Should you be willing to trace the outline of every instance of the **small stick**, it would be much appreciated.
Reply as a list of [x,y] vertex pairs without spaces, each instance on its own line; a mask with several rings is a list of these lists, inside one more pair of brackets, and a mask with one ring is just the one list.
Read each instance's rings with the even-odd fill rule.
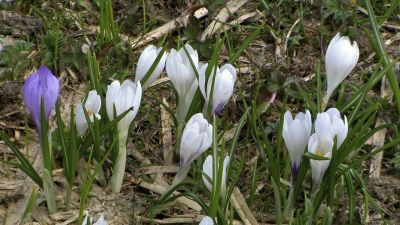
[[217,32],[222,26],[223,24],[220,22],[225,22],[229,19],[229,15],[234,13],[241,7],[246,3],[249,1],[247,0],[232,0],[228,2],[227,2],[225,7],[221,10],[215,18],[204,31],[201,38],[200,39],[201,41],[205,41],[205,39],[211,36]]
[[259,224],[249,208],[243,196],[240,191],[236,186],[233,190],[233,192],[230,199],[232,204],[237,212],[240,218],[241,218],[245,225],[259,225]]
[[[171,125],[173,122],[171,118],[171,116],[161,105],[160,109],[161,119],[161,128],[163,145],[164,153],[163,151],[164,160],[164,164],[165,166],[169,166],[173,164],[173,147],[172,134],[171,129],[172,131]],[[168,107],[168,103],[165,97],[163,97],[163,103]]]
[[[181,16],[176,18],[156,29],[149,32],[143,36],[137,38],[132,41],[130,41],[128,36],[122,35],[121,36],[122,39],[127,42],[131,45],[133,49],[135,49],[139,47],[147,44],[158,39],[171,32],[178,29],[186,26],[189,20],[190,14],[185,14]],[[193,15],[198,19],[204,18],[204,17],[208,15],[208,11],[206,8],[202,7],[202,8],[196,10]]]
[[[193,224],[197,223],[197,224],[206,216],[202,215],[183,215],[178,217],[172,218],[158,219],[148,218],[140,216],[136,216],[136,218],[143,222],[148,222],[160,224],[183,224],[181,223],[188,224]],[[232,224],[235,225],[242,225],[242,223],[240,221],[234,220]]]
[[[381,166],[383,155],[383,151],[371,157],[370,172],[370,173],[369,177],[373,180],[379,180],[380,176]],[[380,130],[373,135],[368,141],[369,143],[373,144],[374,148],[378,148],[384,145],[386,132],[387,132],[387,128]],[[393,94],[387,82],[386,76],[385,75],[382,79],[381,84],[381,91],[380,95],[385,98],[386,98],[391,102],[392,102]],[[377,127],[381,125],[385,122],[381,113],[379,113],[376,122],[375,127]]]

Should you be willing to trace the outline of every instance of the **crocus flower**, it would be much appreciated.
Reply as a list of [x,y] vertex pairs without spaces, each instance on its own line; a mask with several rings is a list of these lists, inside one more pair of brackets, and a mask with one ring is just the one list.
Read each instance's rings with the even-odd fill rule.
[[86,132],[88,128],[88,124],[85,116],[83,106],[82,104],[84,103],[87,114],[89,117],[91,122],[95,121],[94,120],[94,116],[97,119],[101,119],[101,117],[98,113],[101,107],[101,99],[96,90],[91,90],[88,94],[88,96],[86,100],[86,102],[78,103],[76,111],[76,124],[77,132],[78,136],[83,136]]
[[334,108],[332,108],[323,113],[319,113],[315,122],[315,133],[311,135],[308,144],[308,150],[309,152],[319,156],[329,158],[328,160],[315,160],[311,159],[310,162],[312,170],[312,177],[315,185],[318,187],[322,179],[324,174],[330,163],[330,159],[332,155],[332,151],[334,144],[334,140],[337,136],[337,147],[339,148],[343,142],[347,135],[348,131],[348,126],[346,116],[344,121],[340,118],[340,114],[338,110]]
[[306,110],[306,113],[301,112],[297,114],[294,119],[288,110],[284,115],[284,121],[282,134],[288,150],[291,161],[292,173],[292,182],[293,184],[296,180],[303,154],[306,149],[309,138],[311,134],[312,124],[310,111]]
[[[110,120],[114,120],[114,116],[120,115],[132,107],[133,108],[123,119],[118,122],[118,129],[120,134],[127,134],[129,128],[133,120],[136,116],[141,102],[142,90],[140,82],[136,83],[136,84],[129,80],[125,80],[121,85],[119,81],[113,81],[108,87],[106,95],[106,106],[107,114]],[[115,105],[116,115],[114,114],[114,107]]]
[[[130,108],[134,108],[130,112],[123,117],[118,123],[118,135],[119,145],[118,152],[115,159],[114,163],[113,174],[110,181],[111,185],[111,189],[115,192],[119,192],[121,188],[123,181],[123,177],[125,169],[126,161],[126,145],[128,134],[129,128],[138,111],[140,105],[142,93],[140,82],[136,84],[129,80],[126,80],[120,85],[119,81],[113,81],[108,87],[106,95],[106,108],[109,119],[113,120],[115,116],[120,115],[126,111]],[[116,115],[114,114],[114,109],[115,107]]]
[[153,64],[160,53],[162,49],[161,47],[159,48],[153,45],[149,45],[149,46],[145,48],[141,55],[140,55],[136,70],[135,82],[137,82],[141,81],[143,90],[147,89],[147,87],[151,85],[156,79],[160,77],[161,74],[164,69],[167,57],[167,53],[164,52],[154,71],[153,72],[145,83],[144,84],[142,80]]
[[[105,220],[103,216],[100,216],[98,220],[96,221],[98,222],[92,223],[92,220],[91,223],[93,225],[106,225],[108,224],[106,220]],[[90,218],[91,221],[91,219],[88,215],[88,214],[89,213],[85,212],[86,213],[86,217],[84,219],[82,223],[82,225],[89,225],[87,224],[88,222],[88,218]]]
[[186,176],[190,168],[191,163],[197,158],[205,151],[211,147],[212,141],[212,130],[213,128],[204,117],[203,113],[197,113],[191,117],[186,126],[184,130],[181,138],[180,151],[180,167],[172,185],[173,186],[181,182]]
[[[199,71],[199,86],[203,96],[204,96],[205,100],[206,110],[211,99],[212,113],[220,114],[223,108],[229,100],[233,92],[234,86],[237,76],[236,69],[230,64],[226,64],[220,68],[216,67],[216,73],[213,69],[208,80],[207,85],[205,80],[206,78],[206,71],[209,64],[204,64]],[[213,90],[211,94],[211,89]]]
[[[207,175],[209,177],[208,178],[205,176],[204,175],[202,176],[203,180],[204,183],[210,192],[212,191],[212,183],[211,184],[209,180],[210,178],[212,182],[213,180],[214,178],[213,173],[213,157],[212,155],[208,155],[203,164],[203,173]],[[226,191],[226,184],[227,168],[230,158],[228,155],[226,155],[223,162],[223,168],[221,184],[221,196],[225,197]],[[217,170],[219,170],[219,166],[217,166]],[[217,159],[218,161],[219,163],[219,159]]]
[[347,36],[341,37],[339,32],[335,36],[331,41],[328,47],[325,57],[325,65],[327,77],[327,90],[326,99],[328,99],[336,88],[350,73],[356,65],[359,57],[359,49],[356,41],[351,44],[350,40]]
[[187,112],[189,108],[198,85],[196,77],[195,70],[197,70],[199,64],[198,55],[197,51],[192,48],[189,44],[186,44],[185,47],[188,52],[191,59],[195,67],[193,67],[188,56],[183,48],[178,51],[172,49],[167,58],[166,63],[166,69],[168,76],[173,84],[176,91],[178,95],[178,107],[177,112],[178,121],[180,122],[185,119]]
[[212,219],[210,217],[206,216],[204,216],[199,225],[214,225],[214,223]]
[[41,136],[41,103],[43,98],[44,103],[44,107],[46,116],[46,120],[48,120],[52,110],[54,108],[58,98],[60,90],[60,82],[58,78],[54,76],[50,70],[45,66],[41,66],[37,72],[32,74],[28,78],[25,82],[23,88],[24,99],[37,128]]

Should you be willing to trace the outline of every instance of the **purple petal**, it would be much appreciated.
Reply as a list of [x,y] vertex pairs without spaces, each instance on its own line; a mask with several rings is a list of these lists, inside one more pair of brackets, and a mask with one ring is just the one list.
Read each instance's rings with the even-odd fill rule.
[[300,165],[297,165],[295,162],[292,166],[292,184],[295,185],[295,181],[296,182],[300,167]]
[[54,76],[50,70],[46,66],[41,66],[37,73],[33,73],[25,82],[23,87],[24,99],[26,104],[37,127],[40,132],[41,130],[41,103],[42,97],[44,100],[44,104],[45,108],[46,118],[48,120],[52,110],[54,108],[59,95],[60,87],[60,83],[58,78]]

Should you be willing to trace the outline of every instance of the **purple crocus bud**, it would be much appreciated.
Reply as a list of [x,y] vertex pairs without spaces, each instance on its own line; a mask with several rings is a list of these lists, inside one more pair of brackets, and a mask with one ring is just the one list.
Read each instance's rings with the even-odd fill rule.
[[25,82],[23,88],[24,99],[26,104],[35,123],[40,133],[41,131],[41,102],[43,97],[44,102],[44,106],[46,115],[46,119],[48,120],[52,110],[54,108],[59,95],[60,87],[60,83],[59,78],[55,77],[52,73],[49,68],[45,66],[41,66],[37,72],[32,74],[28,78]]

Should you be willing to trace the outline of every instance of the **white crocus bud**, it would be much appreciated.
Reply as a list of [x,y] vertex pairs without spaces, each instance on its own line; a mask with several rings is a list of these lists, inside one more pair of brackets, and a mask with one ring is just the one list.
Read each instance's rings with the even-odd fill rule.
[[94,225],[107,225],[107,221],[105,220],[103,216],[100,216],[97,222],[95,223],[93,223],[91,218],[88,214],[88,211],[86,210],[84,211],[85,217],[83,221],[82,220],[82,225],[88,225],[87,222],[88,224],[88,219],[90,219],[91,224]]
[[340,118],[340,114],[338,110],[333,108],[327,110],[327,112],[319,113],[315,122],[315,132],[310,138],[308,144],[308,151],[318,156],[329,158],[329,160],[315,160],[311,159],[310,162],[312,170],[312,175],[314,184],[318,187],[322,179],[324,174],[330,163],[330,159],[332,155],[333,146],[335,137],[337,137],[337,147],[338,149],[347,136],[348,130],[348,126],[346,116],[344,121]]
[[146,47],[140,56],[137,64],[135,80],[136,83],[140,81],[142,83],[142,87],[143,91],[149,87],[157,78],[159,78],[163,70],[164,70],[165,64],[167,57],[167,53],[164,52],[154,71],[153,72],[147,80],[147,81],[143,83],[142,79],[143,79],[150,69],[153,64],[160,53],[162,49],[161,47],[159,48],[153,45],[148,45],[150,46]]
[[199,64],[198,55],[197,51],[192,48],[189,44],[186,44],[185,47],[193,63],[193,67],[188,56],[183,47],[178,51],[172,49],[167,58],[166,63],[166,69],[168,76],[173,84],[179,98],[178,101],[177,113],[178,121],[181,122],[185,119],[186,115],[191,103],[196,89],[197,89],[198,85],[196,77],[195,70],[197,70]]
[[[112,120],[116,117],[120,115],[132,107],[133,109],[118,122],[118,131],[123,134],[127,133],[130,126],[137,113],[140,106],[142,94],[142,90],[140,82],[136,83],[136,84],[129,80],[125,80],[121,85],[119,81],[113,81],[108,87],[106,95],[106,108],[109,119]],[[116,115],[114,115],[114,105],[115,107]]]
[[311,134],[312,124],[311,116],[310,112],[306,109],[306,113],[301,112],[297,114],[294,119],[288,110],[284,115],[284,121],[282,135],[286,144],[290,156],[292,169],[292,183],[296,180],[303,154],[306,149],[309,138]]
[[[98,222],[93,223],[91,219],[90,218],[91,225],[106,225],[108,224],[106,220],[105,220],[103,216],[102,216],[96,221]],[[86,216],[83,221],[82,224],[83,225],[89,225],[87,224],[88,222],[88,214],[89,213],[85,212]]]
[[[213,180],[214,179],[213,172],[213,157],[212,155],[208,155],[203,164],[203,173],[207,175],[208,176],[207,178],[204,174],[202,177],[204,183],[210,192],[212,191],[212,183],[211,184],[209,180],[210,178],[212,182]],[[229,163],[230,158],[227,154],[224,159],[223,163],[223,167],[221,185],[221,196],[225,197],[226,191],[226,185],[227,167]],[[218,165],[217,170],[218,171],[219,170],[219,166]],[[217,159],[218,161],[219,163],[219,159]]]
[[212,130],[213,128],[204,117],[203,113],[197,113],[191,117],[186,126],[183,132],[181,140],[180,151],[180,166],[182,167],[191,163],[206,150],[211,147],[212,141]]
[[[122,114],[129,109],[133,108],[130,112],[125,115],[118,123],[118,138],[119,142],[117,155],[115,159],[114,164],[113,172],[110,183],[112,191],[119,192],[122,186],[126,162],[126,145],[128,134],[129,128],[133,120],[137,114],[140,104],[142,95],[142,91],[141,87],[140,82],[136,84],[129,80],[125,80],[121,86],[119,81],[113,81],[108,87],[106,95],[106,108],[109,119],[112,120],[117,116]],[[114,116],[114,108],[116,113]]]
[[206,216],[204,216],[199,225],[214,225],[214,223],[212,219],[210,217]]
[[[211,100],[212,113],[220,114],[223,108],[229,100],[232,94],[234,89],[234,85],[237,77],[236,69],[230,64],[226,64],[220,68],[216,68],[215,72],[214,68],[209,77],[206,86],[205,82],[206,76],[206,71],[209,64],[203,64],[199,71],[199,86],[202,93],[205,99],[205,109],[207,110],[208,105],[210,100]],[[213,90],[211,94],[211,89]]]
[[[84,103],[87,114],[89,117],[91,122],[95,121],[94,120],[94,117],[99,120],[101,117],[98,113],[101,107],[101,99],[99,95],[97,94],[96,90],[93,90],[88,93],[88,97]],[[77,135],[79,136],[83,136],[86,132],[88,128],[88,124],[85,116],[83,107],[82,103],[78,103],[76,110],[76,123]]]
[[341,37],[339,32],[331,41],[328,47],[325,57],[325,65],[327,77],[327,92],[326,99],[329,99],[333,92],[336,88],[350,73],[356,65],[359,57],[359,49],[357,44],[358,43],[354,41],[352,45],[350,40],[347,36]]
[[184,130],[181,138],[180,149],[180,167],[176,176],[173,182],[172,187],[180,183],[186,176],[190,168],[191,163],[202,154],[206,150],[211,147],[213,137],[212,136],[213,127],[208,122],[204,117],[203,113],[197,113],[191,117],[186,126]]

